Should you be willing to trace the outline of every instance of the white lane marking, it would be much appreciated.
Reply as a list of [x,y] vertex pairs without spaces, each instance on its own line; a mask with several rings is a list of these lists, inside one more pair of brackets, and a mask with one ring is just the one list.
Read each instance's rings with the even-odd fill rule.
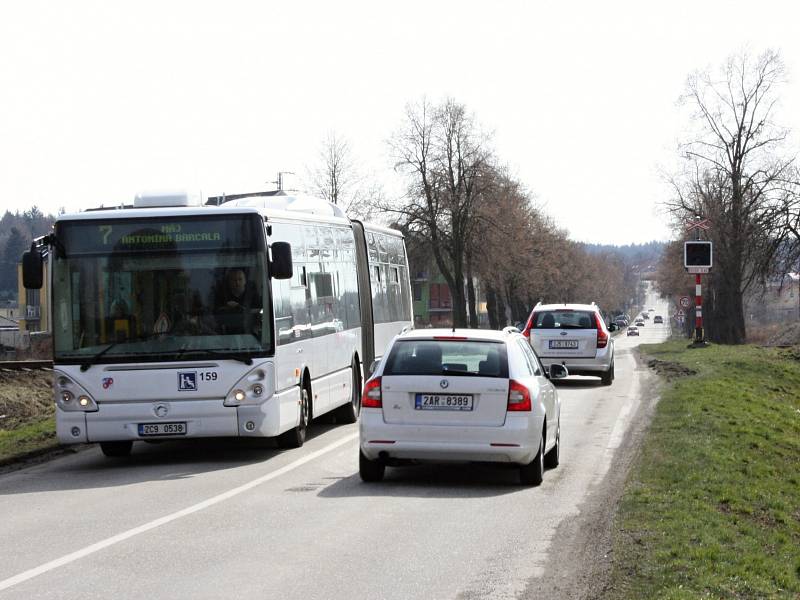
[[274,471],[228,491],[186,508],[106,539],[64,556],[0,581],[0,591],[7,589],[55,569],[61,567],[140,534],[205,509],[243,493],[259,485],[291,471],[357,438],[359,434],[354,433],[328,445],[327,446]]

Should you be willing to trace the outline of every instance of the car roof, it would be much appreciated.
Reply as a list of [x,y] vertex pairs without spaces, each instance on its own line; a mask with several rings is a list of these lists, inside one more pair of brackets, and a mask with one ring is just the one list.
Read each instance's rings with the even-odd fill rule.
[[557,304],[540,304],[535,307],[534,311],[547,310],[576,310],[599,311],[598,305],[592,304],[565,303],[561,303]]
[[461,339],[465,339],[469,341],[493,341],[504,342],[515,337],[523,337],[517,332],[512,332],[483,329],[464,329],[443,328],[439,329],[415,329],[404,332],[398,336],[398,340],[430,340],[435,338],[439,338],[445,340],[449,338],[456,340]]

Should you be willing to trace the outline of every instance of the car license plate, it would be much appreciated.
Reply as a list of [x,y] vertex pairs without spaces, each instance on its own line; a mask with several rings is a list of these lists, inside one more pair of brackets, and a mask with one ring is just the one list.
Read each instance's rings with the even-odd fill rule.
[[186,422],[171,422],[169,423],[142,423],[138,424],[138,432],[140,436],[155,436],[178,435],[184,435],[187,433]]
[[549,340],[549,349],[578,349],[578,340]]
[[473,411],[473,395],[435,394],[416,394],[415,399],[415,410],[440,410],[463,411]]

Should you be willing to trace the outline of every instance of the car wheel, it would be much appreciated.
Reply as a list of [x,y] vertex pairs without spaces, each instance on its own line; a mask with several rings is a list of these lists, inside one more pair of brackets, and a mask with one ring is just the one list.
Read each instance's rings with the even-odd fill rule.
[[360,450],[359,455],[359,475],[363,482],[377,482],[383,479],[385,472],[385,464],[378,460],[370,460]]
[[116,441],[114,442],[104,442],[100,443],[101,450],[104,455],[108,457],[123,457],[127,456],[131,453],[133,441]]
[[611,367],[606,371],[601,374],[601,378],[602,384],[607,386],[611,385],[614,378],[614,364],[612,363]]
[[555,444],[551,450],[545,454],[544,461],[544,467],[548,469],[554,469],[559,465],[560,455],[560,422],[557,429]]
[[301,389],[300,414],[300,421],[298,425],[278,436],[278,446],[282,448],[299,448],[304,444],[310,419],[310,393],[307,386],[304,385]]
[[543,436],[540,439],[538,452],[532,461],[528,464],[520,466],[519,472],[520,484],[528,486],[537,486],[541,484],[543,480],[544,464],[544,445]]
[[359,416],[361,407],[361,393],[360,372],[358,364],[355,360],[351,366],[352,372],[351,398],[350,402],[336,409],[335,416],[337,423],[345,423],[350,424],[356,422]]

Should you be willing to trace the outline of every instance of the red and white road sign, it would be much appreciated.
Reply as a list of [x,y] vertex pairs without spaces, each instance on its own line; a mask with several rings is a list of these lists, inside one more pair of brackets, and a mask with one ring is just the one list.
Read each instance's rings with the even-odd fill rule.
[[[679,303],[682,308],[689,308],[691,305],[691,301],[690,297],[686,296],[684,296],[680,298]],[[683,311],[679,311],[679,313],[683,314]]]
[[684,310],[682,309],[678,309],[678,310],[676,313],[676,317],[681,318],[683,318],[685,315],[686,314]]
[[686,224],[686,231],[692,231],[693,229],[697,229],[708,230],[710,227],[710,221],[707,219],[701,219],[703,220],[688,221]]

